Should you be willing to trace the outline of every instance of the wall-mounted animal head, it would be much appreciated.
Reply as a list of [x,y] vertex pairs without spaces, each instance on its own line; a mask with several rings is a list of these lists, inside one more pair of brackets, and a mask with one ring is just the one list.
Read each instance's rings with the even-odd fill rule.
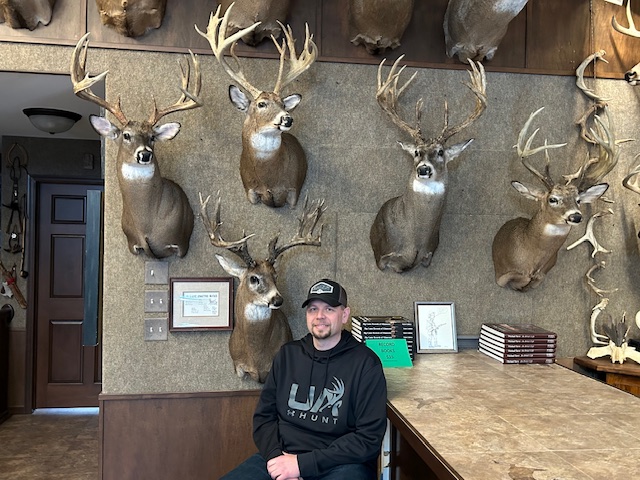
[[[517,181],[512,181],[512,186],[524,197],[538,202],[538,210],[531,219],[520,217],[506,222],[499,230],[493,239],[492,252],[496,281],[499,286],[521,291],[537,287],[543,280],[546,274],[556,263],[558,251],[565,241],[573,225],[579,224],[582,220],[581,204],[594,202],[604,194],[608,187],[607,183],[589,184],[587,172],[594,161],[588,159],[575,174],[565,176],[566,182],[560,185],[551,179],[548,150],[565,146],[567,144],[545,144],[535,148],[530,148],[538,129],[525,141],[528,130],[541,108],[532,113],[520,132],[516,147],[523,166],[540,180],[544,188],[530,188]],[[545,151],[546,165],[543,173],[532,166],[527,158],[541,151]],[[610,149],[615,142],[610,135],[606,147]]]
[[274,37],[277,38],[281,35],[282,29],[281,24],[285,24],[290,10],[291,0],[220,0],[219,3],[224,13],[234,4],[233,12],[229,16],[228,26],[225,35],[229,36],[238,31],[251,26],[257,22],[261,23],[256,28],[242,37],[243,42],[254,47],[266,38]]
[[[180,124],[176,122],[158,125],[160,119],[170,113],[192,109],[203,106],[198,97],[201,87],[201,79],[199,59],[191,53],[191,59],[194,65],[195,76],[191,83],[189,59],[182,73],[181,97],[172,105],[159,110],[154,99],[153,112],[147,121],[129,121],[121,109],[120,99],[112,103],[96,96],[91,90],[91,86],[106,77],[107,71],[91,78],[86,72],[86,60],[88,41],[88,32],[78,43],[73,53],[71,68],[71,76],[76,96],[101,106],[112,113],[118,122],[119,127],[103,117],[91,116],[90,121],[94,129],[103,137],[115,141],[118,146],[117,161],[117,171],[123,206],[122,217],[122,227],[128,241],[129,249],[134,255],[143,252],[152,257],[161,258],[176,254],[180,257],[186,255],[193,226],[193,210],[186,195],[179,185],[161,176],[154,149],[156,141],[165,141],[174,138],[180,130]],[[189,83],[193,84],[193,92],[188,91]]]
[[0,23],[5,23],[11,28],[15,29],[26,28],[32,31],[36,29],[39,24],[48,25],[51,21],[53,10],[56,0],[0,0]]
[[526,6],[527,0],[449,0],[445,14],[443,26],[446,46],[446,53],[448,57],[458,56],[459,60],[465,64],[469,58],[478,61],[492,59],[507,30],[509,24],[520,12]]
[[473,123],[484,111],[487,105],[485,72],[481,64],[470,63],[472,69],[469,73],[471,81],[466,84],[476,98],[474,111],[459,125],[448,127],[448,107],[445,101],[445,123],[440,135],[428,141],[423,135],[421,129],[422,99],[416,103],[416,122],[414,126],[402,119],[397,110],[399,97],[413,80],[416,73],[398,90],[398,79],[404,68],[395,71],[402,56],[396,60],[384,82],[381,75],[384,59],[380,65],[378,71],[377,101],[383,110],[400,129],[411,136],[413,143],[409,144],[397,143],[413,158],[413,167],[404,193],[385,202],[380,209],[370,230],[370,241],[378,268],[383,270],[388,267],[399,273],[410,269],[419,264],[428,267],[439,242],[439,229],[448,186],[448,163],[455,158],[471,143],[473,139],[452,145],[446,146],[447,140]]
[[[232,79],[248,92],[249,96],[233,84],[229,90],[231,102],[246,115],[242,131],[242,150],[240,164],[240,175],[249,201],[254,204],[260,202],[271,207],[280,207],[288,203],[293,208],[296,204],[306,177],[307,167],[306,156],[298,140],[288,132],[292,128],[293,120],[290,112],[301,102],[301,96],[297,94],[281,97],[282,90],[310,67],[317,57],[317,48],[307,27],[304,46],[300,55],[296,55],[293,35],[290,27],[283,27],[285,38],[281,44],[273,40],[280,54],[279,71],[273,92],[261,91],[247,81],[241,69],[235,70],[228,62],[224,54],[228,47],[237,67],[239,62],[233,51],[237,40],[256,27],[257,23],[226,38],[225,34],[231,7],[227,11],[221,20],[219,6],[215,15],[211,15],[206,34],[196,28],[197,32],[208,40],[217,59]],[[285,59],[288,60],[289,70],[285,73]]]
[[[637,38],[640,38],[640,32],[635,25],[631,9],[631,0],[627,0],[626,9],[626,15],[629,27],[623,27],[616,19],[614,15],[612,18],[612,25],[615,30],[622,34]],[[630,84],[634,86],[640,84],[640,63],[638,63],[625,72],[625,80]]]
[[411,20],[415,0],[349,0],[349,14],[351,42],[356,45],[363,45],[369,54],[379,54],[388,49],[394,49],[400,46],[400,41]]
[[239,280],[234,302],[235,324],[229,343],[230,352],[237,375],[241,378],[248,376],[254,380],[263,383],[270,369],[274,357],[282,345],[292,339],[292,333],[287,319],[280,309],[284,301],[277,287],[277,272],[275,266],[277,258],[287,250],[296,246],[321,246],[322,225],[318,227],[318,223],[325,209],[323,200],[309,204],[305,201],[304,209],[299,221],[298,232],[288,244],[278,246],[278,234],[269,242],[267,259],[255,261],[248,251],[247,241],[253,234],[244,237],[237,241],[225,242],[220,233],[221,222],[220,213],[221,198],[218,193],[215,208],[215,221],[211,221],[208,214],[207,207],[210,197],[203,199],[200,194],[201,218],[213,245],[227,250],[235,254],[238,258],[229,257],[216,254],[216,258],[225,271]]
[[138,37],[143,35],[152,29],[156,29],[160,27],[164,18],[167,0],[96,0],[102,24],[112,28],[122,35],[129,37]]

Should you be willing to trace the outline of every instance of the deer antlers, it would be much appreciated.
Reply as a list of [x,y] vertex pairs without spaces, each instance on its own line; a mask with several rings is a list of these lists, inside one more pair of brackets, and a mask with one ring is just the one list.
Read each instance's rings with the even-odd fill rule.
[[[238,40],[255,29],[262,22],[257,22],[250,26],[239,31],[227,38],[226,34],[229,17],[233,5],[232,3],[220,19],[220,4],[215,13],[211,14],[206,33],[202,32],[196,25],[195,29],[202,36],[207,39],[216,58],[231,78],[238,83],[255,98],[262,92],[255,87],[247,80],[239,66],[239,61],[234,52]],[[292,82],[313,64],[317,56],[317,47],[313,41],[313,35],[309,35],[309,25],[305,24],[306,34],[304,46],[299,56],[295,52],[295,41],[290,27],[279,22],[285,37],[280,45],[272,35],[271,37],[280,55],[280,59],[278,75],[273,92],[279,95],[283,88]],[[224,52],[230,47],[231,56],[235,63],[235,68],[230,65],[225,57]],[[285,59],[288,51],[289,57],[290,69],[283,79]]]
[[[86,33],[78,42],[72,54],[70,70],[74,93],[78,97],[96,104],[112,113],[122,125],[126,125],[128,120],[122,110],[119,96],[115,103],[111,103],[95,95],[91,90],[92,86],[106,77],[108,70],[92,77],[86,71],[86,59],[90,33]],[[186,68],[180,65],[182,77],[181,96],[175,104],[159,111],[154,98],[154,110],[147,123],[154,125],[164,116],[173,112],[192,109],[204,105],[198,97],[201,87],[201,75],[198,57],[190,51],[191,59],[194,64],[195,76],[193,93],[188,91],[190,80],[190,65],[188,59]]]
[[612,17],[612,25],[615,30],[619,32],[633,37],[640,38],[640,31],[638,31],[633,20],[631,9],[631,0],[627,0],[626,9],[626,16],[630,27],[623,27],[615,18],[615,16]]
[[397,66],[404,57],[402,54],[393,64],[387,76],[386,80],[382,81],[382,68],[385,62],[384,58],[378,68],[376,99],[381,107],[389,116],[394,124],[411,136],[417,146],[423,146],[446,142],[449,138],[467,127],[480,117],[487,105],[486,90],[486,77],[483,65],[479,62],[469,61],[472,70],[467,72],[470,78],[470,83],[464,83],[476,96],[475,110],[461,123],[452,127],[448,127],[448,105],[445,99],[444,110],[444,126],[439,136],[426,142],[421,130],[421,119],[423,103],[421,98],[416,104],[416,126],[413,127],[399,116],[397,109],[398,105],[398,100],[404,91],[415,78],[417,71],[399,90],[398,85],[399,76],[407,65],[402,66],[396,73]]
[[[314,232],[322,215],[326,209],[324,205],[324,200],[319,200],[309,204],[308,198],[305,198],[304,209],[299,219],[299,226],[296,234],[286,245],[278,246],[279,233],[270,241],[268,247],[269,255],[266,261],[271,264],[275,263],[277,257],[287,250],[293,247],[306,245],[311,246],[321,246],[322,224],[316,236]],[[207,209],[210,196],[203,200],[202,194],[199,193],[201,207],[200,211],[202,220],[211,242],[214,246],[226,249],[240,257],[246,265],[252,267],[258,263],[248,253],[247,240],[256,234],[245,235],[239,240],[227,242],[221,236],[219,230],[222,224],[220,215],[221,197],[218,191],[215,206],[215,221],[210,220]]]

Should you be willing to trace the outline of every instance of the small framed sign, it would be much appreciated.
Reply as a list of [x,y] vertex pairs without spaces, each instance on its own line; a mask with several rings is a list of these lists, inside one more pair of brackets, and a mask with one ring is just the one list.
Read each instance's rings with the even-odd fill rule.
[[415,319],[417,342],[417,353],[433,353],[458,352],[455,318],[454,302],[415,302]]
[[169,330],[174,332],[181,331],[227,330],[232,330],[233,300],[233,277],[222,277],[220,278],[170,278]]

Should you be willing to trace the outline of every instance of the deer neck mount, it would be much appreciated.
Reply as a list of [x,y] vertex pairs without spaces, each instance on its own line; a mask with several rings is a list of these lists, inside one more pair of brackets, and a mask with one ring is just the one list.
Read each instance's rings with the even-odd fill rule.
[[[170,113],[198,108],[203,105],[198,97],[201,87],[199,58],[191,53],[191,60],[194,65],[194,76],[192,80],[189,57],[185,67],[181,66],[182,74],[181,97],[173,105],[159,110],[154,100],[153,111],[147,121],[129,121],[120,107],[120,99],[112,103],[96,96],[91,90],[91,86],[106,77],[107,71],[93,77],[86,73],[86,62],[89,33],[80,39],[73,52],[71,66],[71,78],[75,93],[78,97],[96,104],[113,114],[120,126],[115,125],[106,118],[92,115],[89,120],[97,133],[106,138],[115,141],[118,147],[117,158],[117,171],[123,206],[121,224],[128,241],[129,250],[136,255],[142,252],[153,258],[164,258],[175,254],[181,258],[187,253],[194,222],[193,211],[188,199],[181,187],[172,181],[162,177],[154,149],[154,142],[172,140],[180,131],[180,123],[174,122],[158,125],[160,119]],[[193,91],[188,91],[191,82]]]
[[[208,40],[215,56],[228,74],[246,93],[235,85],[230,85],[229,94],[232,104],[246,115],[242,131],[242,150],[240,162],[240,174],[247,198],[253,204],[262,203],[270,207],[278,208],[288,204],[292,209],[296,205],[307,174],[307,164],[305,152],[296,137],[288,133],[294,123],[290,112],[301,102],[301,96],[297,93],[282,98],[281,91],[310,67],[317,57],[317,48],[307,26],[304,44],[300,56],[296,54],[293,35],[290,27],[281,24],[285,37],[281,44],[272,37],[280,56],[278,76],[272,92],[261,91],[248,82],[239,66],[239,61],[234,52],[234,46],[238,40],[258,26],[258,22],[226,38],[231,5],[220,19],[220,5],[215,14],[211,14],[206,33],[201,32],[196,25],[197,32]],[[236,68],[230,65],[225,55],[228,48]],[[285,63],[290,66],[285,73]]]
[[[627,0],[626,7],[626,16],[629,27],[625,27],[616,20],[615,16],[612,17],[612,27],[619,33],[636,38],[640,38],[640,31],[636,28],[631,8],[631,0]],[[640,84],[640,63],[638,63],[625,72],[625,79],[629,84],[634,86]]]
[[[558,252],[568,236],[572,226],[579,224],[583,217],[580,206],[586,203],[593,203],[604,194],[608,187],[606,183],[591,185],[584,185],[585,174],[592,163],[588,158],[575,174],[565,176],[566,184],[556,184],[550,176],[549,150],[563,147],[567,144],[548,144],[546,140],[542,146],[530,148],[539,129],[537,129],[525,140],[533,120],[543,109],[543,107],[532,113],[520,132],[516,146],[518,155],[526,169],[541,181],[543,188],[529,188],[517,181],[512,181],[512,186],[524,197],[538,202],[538,210],[531,219],[521,217],[507,221],[495,235],[492,246],[492,253],[496,282],[499,286],[524,291],[537,287],[544,279],[549,270],[556,264]],[[544,151],[546,161],[545,168],[542,173],[530,163],[527,158]]]
[[509,24],[520,12],[526,6],[527,0],[449,0],[445,14],[443,24],[447,56],[451,58],[456,55],[461,62],[466,63],[468,59],[479,61],[492,59],[499,45],[506,33]]
[[265,38],[278,38],[282,32],[281,24],[285,23],[290,11],[291,0],[222,0],[218,2],[224,13],[234,4],[233,12],[229,15],[227,30],[224,35],[229,36],[252,25],[257,22],[261,23],[255,29],[242,36],[242,41],[248,45],[255,46],[262,42]]
[[17,29],[26,28],[33,32],[40,24],[45,26],[49,25],[56,0],[0,0],[0,23],[6,23],[10,28]]
[[284,301],[276,285],[277,278],[276,261],[280,255],[291,248],[298,246],[321,246],[322,224],[318,225],[322,215],[326,209],[322,200],[310,204],[305,200],[296,235],[286,244],[278,246],[279,234],[272,238],[268,246],[269,256],[263,260],[254,260],[248,250],[247,242],[254,234],[247,235],[235,241],[224,241],[219,230],[222,224],[220,212],[221,198],[219,192],[215,203],[215,220],[210,219],[207,208],[210,197],[204,199],[200,193],[200,216],[213,246],[225,249],[234,254],[235,258],[216,254],[216,258],[225,271],[239,280],[234,303],[235,323],[229,342],[230,353],[236,374],[241,378],[248,377],[263,384],[270,369],[274,357],[282,345],[293,338],[287,318],[280,309]]
[[349,18],[351,33],[351,42],[355,45],[363,45],[369,54],[380,54],[389,49],[396,49],[401,45],[400,41],[411,20],[415,0],[349,0]]
[[121,35],[128,37],[138,37],[142,36],[152,29],[157,29],[161,26],[165,13],[167,0],[96,0],[102,24],[114,29]]
[[446,101],[444,127],[438,137],[426,140],[421,131],[422,99],[416,103],[416,122],[413,126],[401,118],[398,112],[398,100],[417,74],[412,76],[402,87],[398,88],[399,77],[405,67],[398,69],[398,64],[404,56],[400,56],[393,65],[386,79],[382,78],[383,59],[378,70],[377,102],[397,127],[412,137],[413,143],[409,144],[398,143],[413,159],[413,168],[404,193],[385,202],[378,212],[370,229],[370,240],[377,267],[381,270],[388,268],[399,274],[420,264],[428,268],[439,242],[439,230],[448,187],[448,163],[457,157],[469,146],[473,139],[447,146],[447,140],[470,125],[482,115],[487,106],[485,73],[482,64],[471,62],[470,82],[465,84],[475,96],[475,109],[463,122],[454,126],[448,126],[448,109]]

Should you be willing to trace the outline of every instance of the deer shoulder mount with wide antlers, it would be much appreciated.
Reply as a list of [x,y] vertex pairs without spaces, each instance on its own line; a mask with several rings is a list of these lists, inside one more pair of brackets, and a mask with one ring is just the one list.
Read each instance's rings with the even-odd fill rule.
[[310,204],[305,200],[296,235],[286,244],[278,246],[278,233],[268,244],[269,256],[263,260],[254,260],[248,250],[247,242],[254,234],[247,235],[236,241],[225,241],[220,234],[221,220],[220,209],[221,199],[219,193],[215,203],[215,216],[213,222],[209,217],[207,207],[210,197],[204,199],[200,193],[200,215],[212,245],[227,250],[236,256],[230,257],[216,254],[216,258],[225,271],[239,280],[234,303],[234,327],[229,342],[229,349],[236,373],[241,379],[246,376],[263,384],[270,369],[274,357],[282,345],[293,338],[287,318],[280,309],[284,301],[276,285],[277,278],[276,261],[280,255],[289,249],[298,246],[321,246],[322,224],[318,225],[325,208],[323,199]]
[[414,78],[416,73],[399,89],[398,84],[399,77],[405,67],[397,68],[402,56],[394,63],[386,79],[382,77],[383,59],[378,70],[378,84],[376,98],[383,111],[391,118],[392,122],[411,137],[413,143],[405,144],[398,142],[402,149],[413,158],[413,167],[404,193],[385,202],[378,212],[370,229],[370,241],[377,266],[381,270],[389,268],[398,273],[411,269],[419,264],[428,267],[439,242],[439,231],[448,185],[448,163],[460,155],[473,139],[446,147],[447,140],[473,123],[484,111],[487,105],[485,72],[482,64],[471,61],[470,82],[465,84],[475,96],[475,109],[463,122],[455,126],[448,126],[448,106],[445,100],[444,128],[438,137],[427,140],[423,135],[421,129],[422,99],[416,103],[416,121],[414,126],[402,119],[398,112],[398,99]]
[[351,32],[351,43],[364,46],[368,53],[373,55],[382,53],[387,49],[394,49],[400,47],[400,41],[411,20],[415,0],[349,0],[349,20]]
[[[567,144],[549,144],[545,141],[544,145],[534,148],[530,147],[539,129],[535,130],[525,141],[529,129],[534,119],[543,109],[543,107],[532,113],[520,132],[516,146],[518,154],[525,168],[540,180],[544,188],[529,188],[517,181],[511,181],[513,188],[524,197],[538,202],[538,210],[531,219],[520,217],[506,222],[495,235],[492,246],[492,252],[496,283],[500,286],[522,291],[537,287],[544,279],[548,271],[556,264],[558,252],[568,236],[572,226],[581,223],[583,216],[580,208],[581,204],[592,203],[602,196],[608,188],[608,184],[585,185],[584,181],[588,168],[593,162],[588,159],[575,174],[564,176],[568,180],[563,184],[556,184],[551,177],[548,150],[565,146]],[[538,152],[545,152],[546,165],[543,173],[538,170],[527,159]]]
[[[239,31],[227,38],[228,17],[232,9],[231,5],[220,19],[220,7],[211,15],[206,34],[196,28],[199,34],[207,39],[218,61],[232,79],[248,92],[249,96],[234,84],[229,87],[231,103],[246,115],[242,130],[242,150],[240,162],[240,174],[248,200],[253,204],[260,202],[270,207],[281,207],[287,204],[293,208],[297,203],[307,172],[306,156],[297,138],[288,132],[292,128],[293,118],[290,113],[301,101],[301,95],[295,94],[284,97],[280,96],[283,89],[309,68],[317,58],[317,48],[307,27],[303,49],[299,56],[296,54],[293,35],[290,27],[281,25],[285,36],[281,45],[272,37],[280,56],[278,76],[272,92],[260,91],[246,80],[234,51],[236,41],[257,27],[259,22]],[[225,52],[229,47],[236,69],[232,67],[225,56]],[[290,66],[285,74],[285,63]]]
[[231,5],[235,5],[230,15],[227,28],[225,35],[229,36],[238,31],[252,26],[255,23],[259,21],[260,25],[242,37],[242,41],[248,45],[255,46],[267,38],[273,37],[278,38],[282,32],[281,24],[285,23],[290,11],[291,0],[220,0],[219,3],[225,13]]
[[[105,78],[107,71],[93,77],[86,73],[86,62],[89,32],[80,39],[73,52],[71,66],[71,77],[75,93],[78,97],[96,104],[113,114],[120,126],[111,123],[107,118],[91,115],[90,122],[97,133],[106,138],[115,141],[118,147],[117,156],[117,172],[123,207],[121,224],[128,241],[129,250],[134,254],[144,253],[151,257],[160,258],[176,255],[182,257],[187,254],[194,223],[193,211],[188,199],[181,187],[172,181],[162,177],[154,150],[156,141],[172,140],[179,132],[181,124],[174,122],[158,125],[160,119],[170,113],[192,109],[203,106],[198,97],[201,87],[201,79],[199,59],[191,53],[191,59],[194,65],[194,77],[192,82],[189,57],[185,68],[181,66],[182,74],[181,96],[172,106],[159,110],[154,100],[153,111],[147,121],[129,121],[120,107],[120,98],[114,104],[95,95],[91,90],[91,86]],[[193,82],[192,91],[187,91]]]

